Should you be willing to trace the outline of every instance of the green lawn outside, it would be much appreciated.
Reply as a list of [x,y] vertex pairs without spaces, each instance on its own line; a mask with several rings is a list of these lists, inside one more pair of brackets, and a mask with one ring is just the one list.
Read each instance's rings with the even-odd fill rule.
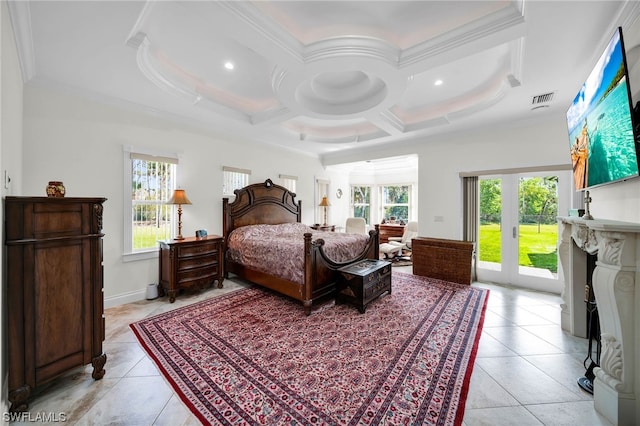
[[[521,224],[519,228],[519,265],[533,267],[543,269],[547,269],[554,273],[557,273],[557,225],[540,225],[540,227],[536,224]],[[488,224],[480,226],[479,247],[480,256],[479,260],[490,262],[501,263],[501,239],[500,224]]]
[[170,238],[170,224],[166,224],[158,228],[154,225],[144,226],[135,226],[133,229],[133,248],[136,249],[160,247],[159,246],[157,241]]

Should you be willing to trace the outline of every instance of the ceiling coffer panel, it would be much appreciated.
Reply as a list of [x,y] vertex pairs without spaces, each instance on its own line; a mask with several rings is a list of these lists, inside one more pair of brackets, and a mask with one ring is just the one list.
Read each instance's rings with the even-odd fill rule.
[[[126,2],[80,0],[63,2],[34,1],[6,3],[24,81],[70,89],[77,94],[206,128],[221,136],[269,144],[322,156],[326,161],[343,151],[404,142],[421,142],[442,135],[538,117],[563,114],[616,26],[623,26],[630,69],[638,66],[640,7],[633,1],[614,2],[578,0],[546,2],[517,0],[271,1],[179,1],[175,0]],[[574,22],[579,15],[581,31],[570,31],[567,22]]]
[[[380,2],[376,8],[365,2],[204,2],[188,6],[173,2],[149,2],[130,33],[128,44],[137,49],[137,63],[144,75],[157,86],[198,108],[206,108],[231,118],[265,127],[280,127],[321,143],[337,143],[381,139],[430,126],[452,113],[470,111],[496,97],[495,80],[515,73],[509,66],[511,37],[492,42],[481,51],[467,57],[462,51],[471,39],[481,44],[489,23],[499,28],[515,25],[522,14],[508,2],[473,2],[462,12],[456,12],[439,2]],[[296,120],[316,119],[312,127],[294,124]],[[420,59],[402,64],[403,54]],[[446,86],[438,87],[433,84],[446,76]],[[439,59],[438,50],[444,48],[449,52]],[[355,118],[360,121],[356,124],[349,122]]]

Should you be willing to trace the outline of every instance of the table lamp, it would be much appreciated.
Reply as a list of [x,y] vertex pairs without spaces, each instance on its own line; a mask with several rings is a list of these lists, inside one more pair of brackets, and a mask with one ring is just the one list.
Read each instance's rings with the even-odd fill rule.
[[182,210],[182,204],[192,204],[190,200],[187,197],[183,189],[175,189],[172,196],[168,201],[167,204],[178,205],[178,233],[174,239],[180,240],[184,238],[181,233],[182,224],[181,220]]
[[328,196],[324,196],[321,201],[319,205],[320,206],[324,208],[324,226],[327,226],[327,207],[331,205],[329,203],[327,197]]

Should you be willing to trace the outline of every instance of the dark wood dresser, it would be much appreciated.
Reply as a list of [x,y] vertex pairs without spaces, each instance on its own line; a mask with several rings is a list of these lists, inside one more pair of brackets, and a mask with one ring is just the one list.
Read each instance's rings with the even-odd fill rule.
[[380,244],[388,243],[390,237],[402,237],[404,232],[405,225],[395,224],[385,224],[379,224],[379,233],[380,235],[379,240]]
[[361,313],[364,313],[368,304],[386,292],[391,293],[391,263],[387,261],[370,259],[366,259],[338,269],[338,274],[336,298],[336,303],[349,303],[357,307]]
[[202,238],[188,237],[180,240],[160,241],[159,271],[160,281],[159,285],[160,295],[168,294],[170,303],[173,303],[179,291],[183,289],[198,290],[211,286],[214,282],[218,281],[218,288],[223,288],[223,273],[222,268],[223,262],[222,237],[215,235],[211,235]]
[[92,377],[97,380],[104,376],[106,359],[102,346],[104,338],[103,295],[102,220],[104,198],[9,197],[5,197],[5,228],[7,259],[8,362],[10,411],[25,411],[32,390],[71,369],[91,363],[93,367]]

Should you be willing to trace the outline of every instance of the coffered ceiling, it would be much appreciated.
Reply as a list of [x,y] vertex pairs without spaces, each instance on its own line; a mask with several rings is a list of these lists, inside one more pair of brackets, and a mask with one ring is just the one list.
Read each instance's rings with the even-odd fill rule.
[[10,2],[10,12],[26,84],[51,84],[96,98],[206,127],[228,137],[273,144],[319,156],[417,140],[428,142],[435,135],[551,114],[563,114],[619,21],[638,15],[636,2],[596,1],[480,0],[470,1],[27,1]]

